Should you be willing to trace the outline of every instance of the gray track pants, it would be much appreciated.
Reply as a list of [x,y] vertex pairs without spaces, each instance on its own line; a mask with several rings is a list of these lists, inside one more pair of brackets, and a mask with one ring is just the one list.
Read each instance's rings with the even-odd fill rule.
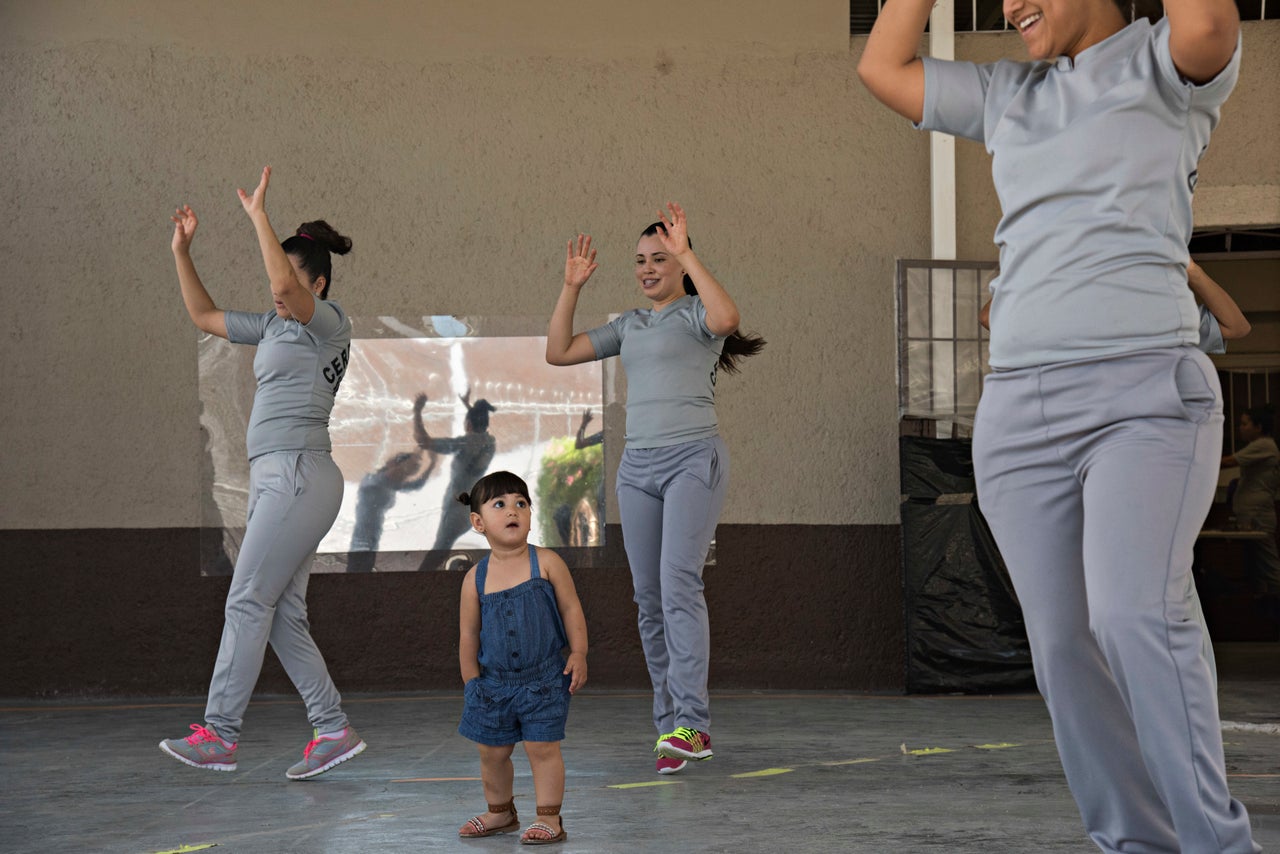
[[729,461],[725,444],[718,436],[661,448],[624,450],[617,477],[617,491],[625,546],[633,579],[640,637],[654,691],[653,720],[660,735],[682,726],[709,733],[711,729],[707,686],[709,666],[709,619],[703,592],[702,570],[723,504],[728,481]]
[[1212,669],[1204,654],[1204,632],[1191,574],[1192,545],[1215,493],[1223,420],[1218,381],[1211,362],[1195,348],[1169,348],[1109,358],[992,373],[987,379],[976,420],[973,449],[979,501],[1009,568],[1025,616],[1038,686],[1048,706],[1063,767],[1090,837],[1106,852],[1255,852],[1246,811],[1228,792]]
[[342,729],[347,722],[338,693],[310,633],[305,596],[314,550],[337,518],[344,486],[341,473],[326,451],[285,451],[262,455],[251,462],[247,527],[226,602],[224,629],[210,687],[205,717],[208,726],[229,742],[238,741],[245,711],[260,672],[268,641],[304,700],[311,724],[322,732]]

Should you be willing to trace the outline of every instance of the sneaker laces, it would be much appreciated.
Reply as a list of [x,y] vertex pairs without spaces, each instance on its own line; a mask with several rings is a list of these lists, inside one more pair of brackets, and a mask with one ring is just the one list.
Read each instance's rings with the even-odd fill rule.
[[193,746],[200,743],[209,742],[222,742],[221,738],[214,732],[205,726],[198,724],[191,724],[189,728],[193,730],[193,734],[184,739],[188,744]]
[[660,736],[655,744],[654,751],[656,752],[660,744],[664,741],[671,738],[679,738],[686,741],[692,746],[696,748],[700,748],[703,737],[702,733],[687,727],[677,727],[674,731]]
[[321,741],[330,740],[337,740],[345,730],[342,731],[338,734],[330,734],[326,736],[321,736],[317,729],[313,729],[313,738],[304,749],[304,760],[309,758],[314,749],[318,746]]

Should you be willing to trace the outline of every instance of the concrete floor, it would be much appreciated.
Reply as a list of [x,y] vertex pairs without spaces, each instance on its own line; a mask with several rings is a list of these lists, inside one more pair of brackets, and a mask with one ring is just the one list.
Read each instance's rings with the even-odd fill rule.
[[[564,813],[569,839],[558,852],[917,852],[1086,852],[1096,850],[1084,836],[1058,762],[1045,709],[1038,695],[909,697],[821,693],[714,693],[716,757],[669,778],[654,775],[647,695],[586,692],[574,699],[564,751],[568,774]],[[513,834],[462,843],[455,828],[484,807],[474,747],[455,733],[461,693],[417,695],[348,696],[345,706],[370,749],[314,781],[290,782],[283,777],[310,735],[297,698],[261,697],[250,706],[236,773],[217,773],[182,766],[156,749],[160,738],[180,736],[202,711],[202,701],[0,702],[0,851],[174,852],[178,851],[297,852],[524,851]],[[1256,840],[1268,850],[1280,850],[1280,672],[1280,644],[1220,646],[1222,719],[1243,725],[1224,730],[1231,789],[1250,811]],[[524,754],[516,752],[516,798],[525,825],[534,818],[532,786]]]

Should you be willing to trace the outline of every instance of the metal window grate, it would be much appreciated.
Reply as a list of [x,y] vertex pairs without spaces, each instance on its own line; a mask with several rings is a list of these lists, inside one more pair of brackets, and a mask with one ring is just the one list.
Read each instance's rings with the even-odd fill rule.
[[[954,15],[954,27],[956,32],[986,32],[1007,30],[1008,26],[1004,19],[1002,0],[955,0]],[[865,35],[869,33],[885,0],[850,0],[850,34],[855,35]],[[1280,0],[1236,0],[1242,21],[1280,20]],[[1140,17],[1146,17],[1154,21],[1163,15],[1162,0],[1130,0],[1129,7],[1130,20]]]
[[983,378],[988,369],[988,332],[979,324],[980,311],[988,296],[988,286],[998,270],[995,262],[900,260],[897,264],[897,302],[899,338],[899,413],[901,418],[941,421],[970,425],[980,397]]

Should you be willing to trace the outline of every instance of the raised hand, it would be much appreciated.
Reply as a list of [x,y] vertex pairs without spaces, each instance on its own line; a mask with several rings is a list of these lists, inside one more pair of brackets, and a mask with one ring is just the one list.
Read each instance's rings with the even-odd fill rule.
[[665,249],[672,255],[679,256],[690,249],[687,228],[687,218],[683,209],[678,203],[668,202],[666,214],[662,210],[658,211],[659,220],[664,228],[658,230],[657,234]]
[[421,392],[415,397],[414,404],[414,412],[421,412],[428,400],[427,394]]
[[591,248],[591,237],[580,233],[577,238],[576,245],[574,240],[568,241],[566,258],[564,282],[565,286],[575,289],[580,289],[587,281],[597,268],[596,257],[596,250]]
[[265,210],[265,197],[271,173],[271,167],[266,165],[263,169],[259,184],[251,195],[246,193],[243,189],[237,189],[237,193],[246,213],[252,216]]
[[579,432],[583,432],[593,419],[592,411],[589,408],[584,411]]
[[175,224],[174,233],[172,239],[172,248],[174,252],[185,251],[189,248],[198,225],[198,220],[190,206],[185,205],[176,209],[175,214],[170,218]]

